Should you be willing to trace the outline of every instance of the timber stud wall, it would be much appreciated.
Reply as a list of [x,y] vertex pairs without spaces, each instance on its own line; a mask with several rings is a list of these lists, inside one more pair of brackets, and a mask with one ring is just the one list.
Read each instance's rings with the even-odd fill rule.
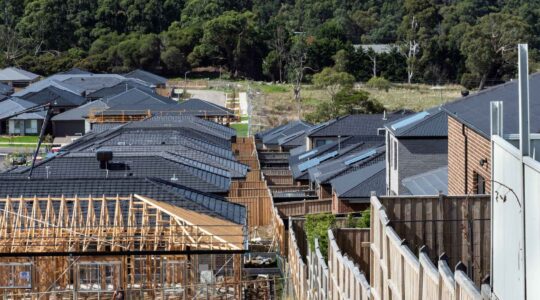
[[[459,195],[475,193],[476,189],[476,185],[475,173],[481,175],[485,180],[486,187],[485,191],[488,195],[491,190],[491,146],[490,141],[473,130],[450,116],[448,118],[448,191],[449,195]],[[479,165],[481,160],[486,160],[483,166]]]

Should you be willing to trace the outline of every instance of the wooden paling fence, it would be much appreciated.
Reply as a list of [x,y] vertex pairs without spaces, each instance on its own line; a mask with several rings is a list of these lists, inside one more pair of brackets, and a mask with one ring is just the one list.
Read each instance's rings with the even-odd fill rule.
[[[291,228],[289,231],[289,246],[288,253],[289,259],[290,275],[293,286],[296,299],[332,299],[357,300],[370,299],[370,287],[365,275],[360,270],[356,264],[339,247],[332,230],[328,231],[329,238],[328,257],[328,264],[320,250],[318,240],[315,241],[315,247],[314,251],[303,250],[297,236],[296,231]],[[302,252],[307,251],[306,262],[302,259]],[[365,235],[363,231],[358,231]],[[293,222],[290,218],[290,223]]]
[[359,267],[366,275],[369,279],[370,259],[371,255],[370,244],[370,228],[334,228],[333,233],[337,246],[345,252],[350,259],[360,266]]
[[479,286],[486,275],[490,274],[490,197],[486,195],[454,196],[435,196],[409,197],[405,196],[393,197],[382,197],[378,198],[392,224],[393,228],[400,238],[406,240],[410,249],[417,253],[420,248],[425,247],[426,252],[430,257],[432,261],[437,261],[440,254],[445,253],[451,266],[456,266],[460,261],[467,266],[469,277]]
[[371,260],[372,264],[370,280],[371,286],[371,298],[377,299],[482,299],[481,295],[474,283],[467,275],[464,265],[458,265],[454,274],[444,259],[438,260],[438,266],[434,265],[429,257],[424,251],[420,251],[419,258],[414,254],[392,227],[384,207],[376,196],[371,196],[371,207]]
[[272,204],[271,197],[267,196],[232,197],[230,195],[227,199],[231,202],[241,204],[245,206],[247,210],[248,224],[249,227],[273,225],[272,216],[270,213],[272,209]]
[[330,199],[324,199],[320,200],[313,200],[295,201],[289,202],[275,203],[274,206],[277,210],[280,216],[285,217],[283,218],[298,216],[302,216],[308,214],[331,212],[332,200]]

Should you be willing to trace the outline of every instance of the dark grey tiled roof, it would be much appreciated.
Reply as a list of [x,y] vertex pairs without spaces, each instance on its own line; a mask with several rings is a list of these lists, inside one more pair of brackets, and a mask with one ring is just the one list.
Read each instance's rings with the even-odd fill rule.
[[374,147],[370,144],[364,144],[351,153],[322,164],[309,170],[310,180],[318,183],[319,184],[323,184],[336,177],[346,174],[375,163],[385,160],[385,147]]
[[52,117],[51,121],[84,121],[92,109],[93,110],[100,110],[108,108],[106,104],[99,100],[95,100],[97,101],[90,102],[75,108],[71,109]]
[[184,101],[179,103],[179,109],[185,111],[188,113],[198,116],[233,116],[236,114],[232,110],[204,100],[193,98]]
[[97,99],[100,98],[109,98],[120,94],[128,90],[136,88],[145,91],[149,93],[154,93],[154,90],[152,88],[134,80],[124,80],[113,86],[109,87],[105,87],[93,92],[86,95],[87,98]]
[[229,140],[234,136],[236,136],[236,130],[232,128],[210,121],[192,116],[184,115],[178,115],[174,116],[154,116],[142,122],[134,122],[128,125],[129,128],[153,128],[157,127],[164,128],[189,128],[200,131],[222,138]]
[[62,85],[66,85],[75,88],[84,92],[88,94],[106,87],[114,86],[126,79],[121,76],[114,74],[100,74],[82,75],[72,74],[70,75],[60,75],[52,76],[51,78],[60,80]]
[[[36,196],[41,197],[58,197],[62,196],[69,197],[79,196],[84,197],[91,195],[95,197],[105,196],[114,197],[118,196],[125,197],[136,194],[172,204],[180,207],[227,220],[240,224],[246,224],[246,208],[241,205],[232,203],[221,197],[194,190],[181,185],[154,178],[86,178],[84,179],[6,179],[0,180],[0,197],[17,197],[21,196],[30,197]],[[109,208],[109,212],[114,212],[114,208]],[[122,208],[127,211],[127,207]]]
[[[519,114],[518,85],[518,81],[512,81],[507,83],[492,87],[474,94],[459,99],[454,102],[446,104],[444,107],[448,114],[476,131],[487,138],[490,136],[490,101],[503,101],[504,121],[504,134],[519,133]],[[540,114],[540,72],[530,75],[529,89],[530,97],[530,131],[533,133],[540,133],[540,118],[536,117]]]
[[[264,132],[258,134],[258,138],[262,140],[263,143],[269,145],[276,145],[284,143],[291,138],[297,137],[298,135],[303,133],[312,127],[312,125],[308,123],[301,121],[293,121],[278,127],[272,130]],[[280,139],[282,139],[282,143],[280,143]]]
[[79,95],[58,88],[53,86],[49,86],[37,92],[27,94],[21,97],[30,102],[34,103],[38,105],[49,103],[51,103],[55,106],[79,106],[86,102],[85,98]]
[[35,80],[39,78],[39,75],[33,73],[19,68],[13,67],[7,67],[9,68],[1,69],[0,72],[0,81],[31,81]]
[[154,85],[164,85],[167,83],[167,79],[163,77],[149,72],[141,69],[137,69],[129,73],[123,75],[129,78],[134,78],[150,83]]
[[378,128],[383,128],[386,123],[393,122],[408,115],[408,112],[399,112],[395,113],[386,114],[386,121],[383,114],[360,114],[343,116],[332,120],[320,126],[315,126],[308,134],[309,137],[323,137],[346,136],[378,136]]
[[11,98],[4,100],[0,102],[0,119],[4,119],[14,115],[15,114],[29,108],[36,106],[36,104],[26,101],[26,100],[14,97],[11,97]]
[[409,190],[409,194],[414,195],[438,195],[440,191],[444,194],[448,194],[448,167],[447,166],[432,170],[427,172],[406,178],[402,179],[402,184]]
[[332,186],[339,198],[344,199],[353,199],[364,198],[369,204],[369,198],[373,190],[379,195],[384,195],[386,192],[386,185],[385,162],[382,161],[377,163],[339,177],[334,178],[331,182]]
[[14,91],[12,87],[6,84],[0,82],[0,95],[7,95],[11,94]]
[[437,107],[432,109],[403,118],[395,122],[390,123],[385,126],[394,136],[406,138],[407,137],[448,137],[448,116],[446,111],[439,107]]
[[[127,154],[115,153],[108,169],[101,169],[94,153],[71,153],[59,155],[38,163],[34,169],[33,178],[114,178],[137,177],[156,177],[175,182],[182,185],[205,192],[218,193],[223,193],[228,191],[230,184],[230,175],[228,171],[219,168],[165,153],[154,154],[146,153],[133,153]],[[27,178],[28,170],[15,170],[11,172],[0,174],[0,178],[12,177]]]
[[111,109],[115,108],[116,106],[127,105],[141,105],[164,104],[175,104],[176,101],[159,95],[155,93],[150,92],[136,88],[134,88],[123,92],[117,95],[103,100]]

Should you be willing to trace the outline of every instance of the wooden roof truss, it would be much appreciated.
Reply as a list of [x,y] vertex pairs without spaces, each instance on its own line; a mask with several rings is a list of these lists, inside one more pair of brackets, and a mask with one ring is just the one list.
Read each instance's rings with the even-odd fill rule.
[[0,199],[0,252],[7,253],[66,252],[165,251],[202,250],[243,250],[245,238],[243,226],[235,223],[137,195],[126,197],[64,197],[28,198],[24,197]]

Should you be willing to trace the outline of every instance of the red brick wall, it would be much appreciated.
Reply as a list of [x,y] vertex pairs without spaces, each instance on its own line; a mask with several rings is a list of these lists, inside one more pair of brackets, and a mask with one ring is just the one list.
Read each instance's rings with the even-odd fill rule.
[[[462,195],[476,192],[476,184],[475,173],[480,174],[486,181],[486,193],[490,193],[491,189],[491,146],[490,141],[476,132],[450,116],[448,118],[448,185],[449,195]],[[480,164],[481,159],[485,159],[488,161],[482,167]]]

